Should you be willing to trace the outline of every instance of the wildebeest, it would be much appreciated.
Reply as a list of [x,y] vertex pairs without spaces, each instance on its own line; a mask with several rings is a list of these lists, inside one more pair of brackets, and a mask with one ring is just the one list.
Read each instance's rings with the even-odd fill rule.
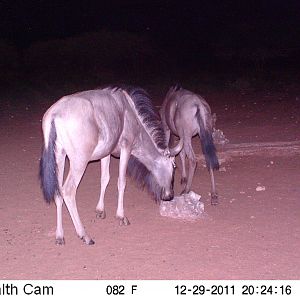
[[[148,95],[143,89],[134,87],[109,87],[105,88],[86,91],[63,97],[49,108],[43,118],[42,125],[44,144],[40,166],[40,173],[41,185],[45,200],[49,203],[54,200],[57,208],[56,244],[64,244],[64,236],[62,222],[62,206],[64,201],[68,209],[78,236],[87,244],[94,244],[93,240],[88,236],[81,222],[77,209],[75,197],[77,188],[89,161],[101,159],[101,188],[99,201],[96,208],[97,216],[105,219],[104,200],[104,194],[110,179],[109,167],[111,154],[120,158],[118,185],[118,205],[116,215],[121,225],[128,225],[129,221],[124,214],[123,201],[126,182],[126,171],[138,182],[141,187],[146,187],[153,195],[156,200],[171,200],[174,195],[173,187],[174,175],[174,158],[170,157],[166,142],[165,135],[158,116],[155,112]],[[67,156],[70,162],[69,172],[63,183],[65,160]],[[170,151],[174,153],[178,152],[178,147]]]
[[[211,183],[211,203],[215,205],[218,203],[218,196],[216,190],[213,170],[219,169],[219,164],[212,136],[213,124],[213,119],[211,114],[211,110],[208,104],[201,96],[177,86],[170,88],[165,98],[160,112],[164,129],[167,137],[167,143],[169,143],[171,134],[172,134],[180,138],[178,145],[179,147],[183,146],[180,155],[182,166],[182,171],[181,182],[184,186],[183,193],[187,193],[190,191],[196,166],[196,160],[192,145],[192,137],[199,134],[203,153],[205,157],[206,165],[210,173]],[[186,156],[188,159],[189,166],[188,171],[188,176],[186,173]]]

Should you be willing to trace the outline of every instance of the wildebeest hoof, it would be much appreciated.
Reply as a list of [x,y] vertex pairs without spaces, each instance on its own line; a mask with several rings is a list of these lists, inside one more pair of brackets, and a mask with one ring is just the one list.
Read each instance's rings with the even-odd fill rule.
[[63,238],[56,238],[55,243],[57,245],[65,245],[65,239]]
[[130,223],[127,217],[124,216],[123,218],[119,217],[117,217],[119,221],[119,225],[121,226],[125,226],[130,225]]
[[188,194],[189,192],[190,191],[185,188],[180,194],[181,195]]
[[186,177],[182,177],[181,180],[181,185],[183,185],[187,183],[187,178]]
[[90,245],[94,245],[95,243],[92,239],[86,236],[81,238],[85,244]]
[[96,218],[103,219],[107,218],[106,217],[106,213],[104,209],[103,211],[96,211]]
[[219,203],[218,199],[218,195],[216,194],[212,194],[211,197],[211,205],[217,205]]

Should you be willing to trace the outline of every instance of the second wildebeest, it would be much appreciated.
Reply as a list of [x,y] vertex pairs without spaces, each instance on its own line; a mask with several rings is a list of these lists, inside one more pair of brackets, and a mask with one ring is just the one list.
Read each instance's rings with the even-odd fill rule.
[[[216,189],[213,171],[219,169],[219,164],[212,135],[213,127],[213,119],[211,114],[211,110],[207,102],[200,96],[190,91],[177,86],[170,88],[165,98],[160,112],[164,129],[169,143],[171,134],[172,134],[180,138],[178,146],[183,148],[180,152],[180,156],[182,164],[182,171],[181,182],[184,186],[183,193],[187,193],[190,191],[196,166],[196,159],[192,144],[192,137],[199,134],[203,154],[204,154],[206,165],[209,171],[211,180],[211,203],[214,205],[218,203],[218,197]],[[187,156],[189,166],[187,175],[186,168],[186,158]]]

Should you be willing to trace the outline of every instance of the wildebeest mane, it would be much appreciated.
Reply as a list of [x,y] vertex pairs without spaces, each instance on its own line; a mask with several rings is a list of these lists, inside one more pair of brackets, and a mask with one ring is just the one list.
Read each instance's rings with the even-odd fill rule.
[[158,148],[162,149],[166,149],[166,137],[159,116],[156,112],[148,94],[143,88],[126,85],[119,85],[121,86],[108,87],[114,90],[120,89],[126,91],[133,101],[136,111],[140,118],[143,124],[153,139],[154,142]]
[[128,160],[127,174],[137,182],[138,187],[143,189],[146,187],[149,193],[153,195],[155,201],[159,201],[161,197],[161,193],[162,189],[159,185],[151,172],[147,169],[145,165],[138,160],[135,156],[131,155],[129,161]]

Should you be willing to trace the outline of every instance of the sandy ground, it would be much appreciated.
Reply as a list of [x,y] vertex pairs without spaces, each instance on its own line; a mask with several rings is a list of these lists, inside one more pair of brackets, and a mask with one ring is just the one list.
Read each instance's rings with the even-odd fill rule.
[[[201,195],[205,206],[206,216],[195,222],[182,221],[160,216],[158,207],[146,192],[138,190],[134,182],[128,180],[125,201],[125,212],[132,225],[120,228],[115,218],[117,187],[116,188],[118,160],[113,159],[111,167],[112,178],[106,194],[106,206],[107,218],[103,220],[96,219],[95,208],[99,193],[100,170],[99,162],[90,163],[78,191],[77,200],[80,216],[88,232],[96,243],[92,246],[85,245],[77,237],[66,208],[63,216],[66,246],[56,246],[54,242],[56,217],[55,204],[49,206],[43,201],[38,180],[38,167],[42,141],[40,119],[50,103],[45,101],[34,106],[23,100],[17,105],[9,105],[9,99],[4,99],[0,115],[0,157],[1,161],[0,210],[0,256],[1,266],[0,279],[300,279],[300,160],[299,154],[272,157],[263,155],[236,157],[223,163],[222,170],[215,175],[221,204],[211,207],[209,197],[210,183],[207,171],[199,163],[193,182],[193,190]],[[231,143],[292,141],[300,139],[300,102],[294,93],[227,94],[210,92],[204,95],[218,116],[217,127],[222,129]],[[176,193],[180,191],[180,180],[178,172],[176,178]],[[194,139],[195,153],[200,154],[199,142]],[[258,185],[265,186],[265,191],[255,191]]]

